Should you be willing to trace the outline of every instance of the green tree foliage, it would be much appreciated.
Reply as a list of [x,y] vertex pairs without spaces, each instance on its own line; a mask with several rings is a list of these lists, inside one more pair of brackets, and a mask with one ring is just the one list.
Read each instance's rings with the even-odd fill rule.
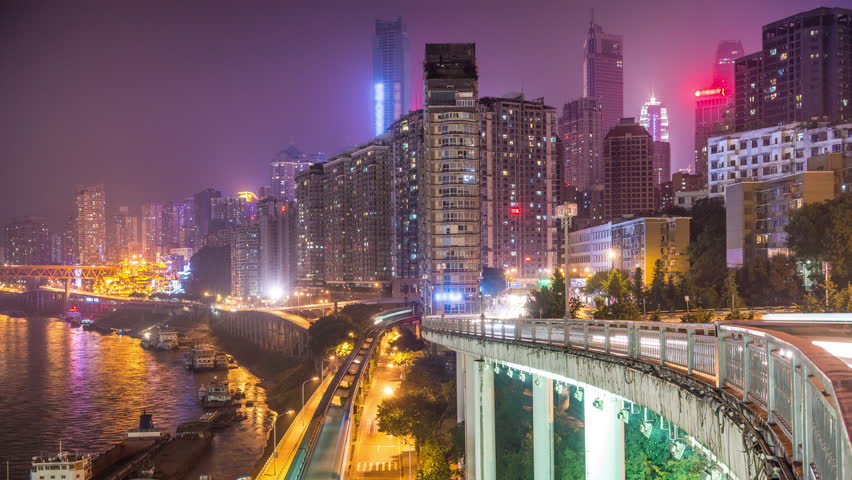
[[[746,304],[753,306],[773,306],[790,305],[798,302],[803,298],[804,290],[801,279],[798,274],[796,262],[790,257],[782,255],[776,255],[768,259],[762,256],[753,256],[737,273],[737,279]],[[730,306],[730,300],[728,296],[728,306]]]
[[554,272],[549,285],[545,286],[538,290],[533,290],[528,297],[525,307],[528,316],[536,318],[562,318],[565,311],[565,280],[563,274],[558,270]]
[[[421,392],[406,392],[402,394],[386,400],[377,409],[378,427],[381,432],[402,437],[412,437],[416,440],[418,448],[423,445],[426,440],[432,438],[436,428],[446,408],[446,403],[430,399]],[[410,374],[407,378],[411,378]]]
[[[691,304],[696,306],[717,307],[721,297],[721,291],[726,274],[725,229],[725,209],[720,199],[706,199],[697,201],[689,213],[692,218],[690,225],[690,238],[691,242],[688,251],[690,262],[689,279],[696,289],[696,296],[690,298]],[[680,309],[681,300],[670,308]]]
[[395,347],[399,350],[405,352],[416,352],[425,349],[425,342],[421,339],[418,338],[412,328],[404,327],[400,329],[401,336],[390,344],[393,347]]
[[604,287],[605,293],[611,302],[619,303],[625,301],[628,295],[628,284],[621,272],[616,269],[611,270],[611,271]]
[[604,293],[606,283],[609,278],[609,272],[603,271],[595,273],[587,279],[586,286],[584,289],[588,295],[600,295]]
[[434,439],[430,438],[425,440],[419,451],[418,460],[418,469],[416,477],[417,480],[446,480],[451,478],[452,472],[449,466],[448,460],[450,452],[448,448],[444,444]]
[[739,295],[735,269],[728,268],[723,285],[723,291],[722,293],[723,299],[727,301],[727,307],[733,310],[742,305],[742,301]]
[[634,271],[629,283],[629,289],[634,301],[637,305],[641,305],[646,298],[647,292],[643,279],[644,273],[642,269],[637,267]]
[[380,308],[374,305],[358,304],[351,304],[346,306],[338,313],[328,316],[322,317],[312,324],[309,329],[310,346],[314,355],[324,357],[334,353],[335,348],[344,341],[351,340],[350,333],[356,337],[363,333],[370,323],[370,317],[378,312]]
[[580,299],[576,297],[572,297],[569,306],[570,318],[575,319],[580,318],[580,314],[581,310],[584,306]]
[[638,306],[631,301],[629,283],[618,270],[611,270],[608,278],[604,285],[604,291],[608,298],[610,303],[606,304],[602,302],[596,304],[597,308],[593,314],[595,319],[606,319],[635,320],[640,317],[640,310]]
[[699,307],[699,308],[687,314],[681,315],[681,321],[684,323],[713,323],[715,316],[715,310],[707,310]]
[[[204,246],[190,258],[190,275],[186,290],[192,297],[201,299],[206,298],[215,299],[216,294],[227,296],[231,293],[230,247],[222,247]],[[205,297],[204,292],[210,293],[211,297]]]
[[670,308],[666,298],[666,293],[665,274],[663,271],[663,261],[659,259],[655,263],[650,287],[648,294],[649,303],[651,307],[656,309],[665,308]]
[[483,269],[483,274],[481,288],[482,293],[486,295],[497,296],[504,292],[506,289],[506,283],[505,270],[500,268],[495,268],[487,267]]
[[787,243],[799,261],[830,262],[833,280],[844,287],[852,281],[852,255],[849,250],[852,243],[852,193],[846,193],[837,198],[824,202],[807,204],[793,213],[785,230],[788,234]]
[[[830,279],[827,283],[823,284],[821,290],[824,298],[820,299],[809,293],[804,298],[802,303],[797,305],[799,311],[808,313],[825,312],[835,313],[846,312],[852,312],[852,283],[843,289],[838,289]],[[826,295],[828,296],[828,301],[824,300]]]

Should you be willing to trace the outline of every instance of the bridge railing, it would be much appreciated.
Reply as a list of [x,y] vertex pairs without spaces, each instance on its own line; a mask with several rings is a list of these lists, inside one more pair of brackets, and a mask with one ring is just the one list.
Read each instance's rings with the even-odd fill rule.
[[698,377],[720,389],[733,392],[741,402],[760,412],[766,422],[779,428],[761,432],[767,441],[781,448],[788,462],[802,464],[805,478],[844,480],[852,478],[852,440],[849,435],[849,426],[852,422],[852,371],[845,364],[822,349],[788,334],[735,324],[692,324],[626,321],[529,319],[498,319],[467,315],[425,317],[423,327],[432,331],[484,337],[505,341],[543,344],[620,356],[655,364]]

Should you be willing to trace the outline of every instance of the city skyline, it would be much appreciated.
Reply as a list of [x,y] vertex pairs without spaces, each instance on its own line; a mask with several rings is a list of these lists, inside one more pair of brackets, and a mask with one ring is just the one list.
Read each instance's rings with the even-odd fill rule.
[[[52,227],[57,230],[72,210],[61,200],[71,194],[75,183],[105,184],[108,216],[125,204],[135,210],[142,202],[175,200],[210,186],[226,191],[252,190],[268,183],[269,158],[293,141],[303,150],[335,152],[371,138],[371,42],[376,18],[403,16],[411,41],[412,104],[422,104],[420,69],[423,43],[438,41],[477,41],[483,97],[521,89],[530,98],[543,96],[548,104],[560,107],[565,100],[580,97],[583,44],[589,24],[589,6],[539,2],[538,7],[553,10],[553,18],[527,35],[512,35],[512,42],[492,33],[458,33],[456,21],[436,22],[435,12],[413,7],[402,8],[376,3],[363,8],[344,7],[346,21],[331,19],[320,28],[298,28],[277,40],[263,35],[284,23],[320,17],[331,5],[273,8],[259,6],[236,20],[229,17],[230,7],[215,4],[200,16],[188,18],[194,6],[78,8],[73,24],[64,19],[65,12],[57,7],[5,6],[12,29],[3,29],[9,55],[0,56],[4,64],[12,61],[20,74],[1,80],[5,91],[13,92],[9,113],[0,120],[12,140],[4,144],[4,157],[11,158],[12,177],[29,178],[37,167],[54,172],[44,186],[51,193],[23,202],[14,201],[35,187],[24,181],[4,185],[0,220],[25,215],[47,215]],[[718,27],[687,28],[678,6],[646,21],[656,21],[667,36],[646,36],[635,20],[619,13],[618,2],[595,6],[595,23],[625,39],[625,116],[639,116],[633,110],[653,91],[670,104],[673,170],[692,166],[692,91],[712,77],[712,62],[718,40],[742,37],[747,53],[759,48],[760,25],[815,6],[806,2],[789,2],[769,12],[758,9]],[[341,54],[331,58],[321,44],[305,53],[287,54],[293,42],[332,35]],[[301,76],[269,66],[265,56],[284,62],[311,58]],[[496,32],[513,21],[513,14],[479,19]],[[320,128],[328,115],[347,119],[339,129]],[[524,55],[532,45],[550,45],[539,55]],[[324,94],[323,108],[313,108],[307,99]],[[223,29],[237,37],[225,44],[218,37]],[[165,107],[173,111],[164,121],[152,122]],[[521,17],[535,14],[530,8],[513,7]],[[671,79],[669,63],[677,65],[681,74]],[[145,26],[155,23],[163,26],[157,35]],[[34,135],[56,138],[54,142],[38,142]],[[459,9],[475,11],[480,5],[465,5]],[[54,49],[54,41],[63,41],[63,50]],[[57,114],[54,105],[62,105],[65,114]],[[154,72],[174,71],[168,78]],[[324,82],[306,80],[319,75]]]

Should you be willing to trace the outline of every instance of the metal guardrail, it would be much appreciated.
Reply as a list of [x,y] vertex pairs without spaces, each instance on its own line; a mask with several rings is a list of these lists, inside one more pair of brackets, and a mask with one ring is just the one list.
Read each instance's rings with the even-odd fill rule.
[[[423,325],[426,330],[487,338],[502,341],[542,344],[624,357],[669,368],[696,377],[718,388],[734,392],[740,402],[755,411],[771,425],[777,425],[792,447],[788,448],[767,430],[761,432],[769,443],[781,448],[789,464],[801,464],[804,478],[822,480],[852,480],[852,444],[847,423],[852,423],[852,373],[842,362],[823,359],[815,361],[807,343],[786,334],[753,327],[728,324],[690,324],[624,321],[528,319],[493,319],[470,315],[425,317]],[[836,372],[844,378],[833,381],[824,371],[833,366],[843,366]],[[844,386],[839,398],[835,384]]]

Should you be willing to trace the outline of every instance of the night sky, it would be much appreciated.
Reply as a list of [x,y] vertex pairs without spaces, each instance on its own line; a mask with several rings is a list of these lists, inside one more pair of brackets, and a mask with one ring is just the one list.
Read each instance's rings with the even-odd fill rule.
[[0,10],[0,224],[17,215],[47,215],[56,227],[72,212],[74,184],[104,183],[109,213],[126,204],[137,214],[140,202],[178,200],[210,185],[226,191],[251,190],[269,183],[269,161],[292,142],[303,150],[333,153],[371,138],[371,42],[375,17],[404,16],[411,45],[414,99],[422,99],[420,68],[425,42],[477,42],[481,96],[524,90],[528,98],[542,97],[560,110],[564,101],[581,95],[582,46],[593,5],[596,20],[607,32],[624,34],[625,72],[625,116],[636,115],[652,91],[669,107],[673,170],[692,166],[693,90],[709,83],[716,44],[721,39],[741,39],[748,54],[759,48],[761,25],[798,12],[821,6],[849,6],[848,1],[763,0],[759,1],[537,1],[300,1],[258,2],[244,1],[3,1]]

